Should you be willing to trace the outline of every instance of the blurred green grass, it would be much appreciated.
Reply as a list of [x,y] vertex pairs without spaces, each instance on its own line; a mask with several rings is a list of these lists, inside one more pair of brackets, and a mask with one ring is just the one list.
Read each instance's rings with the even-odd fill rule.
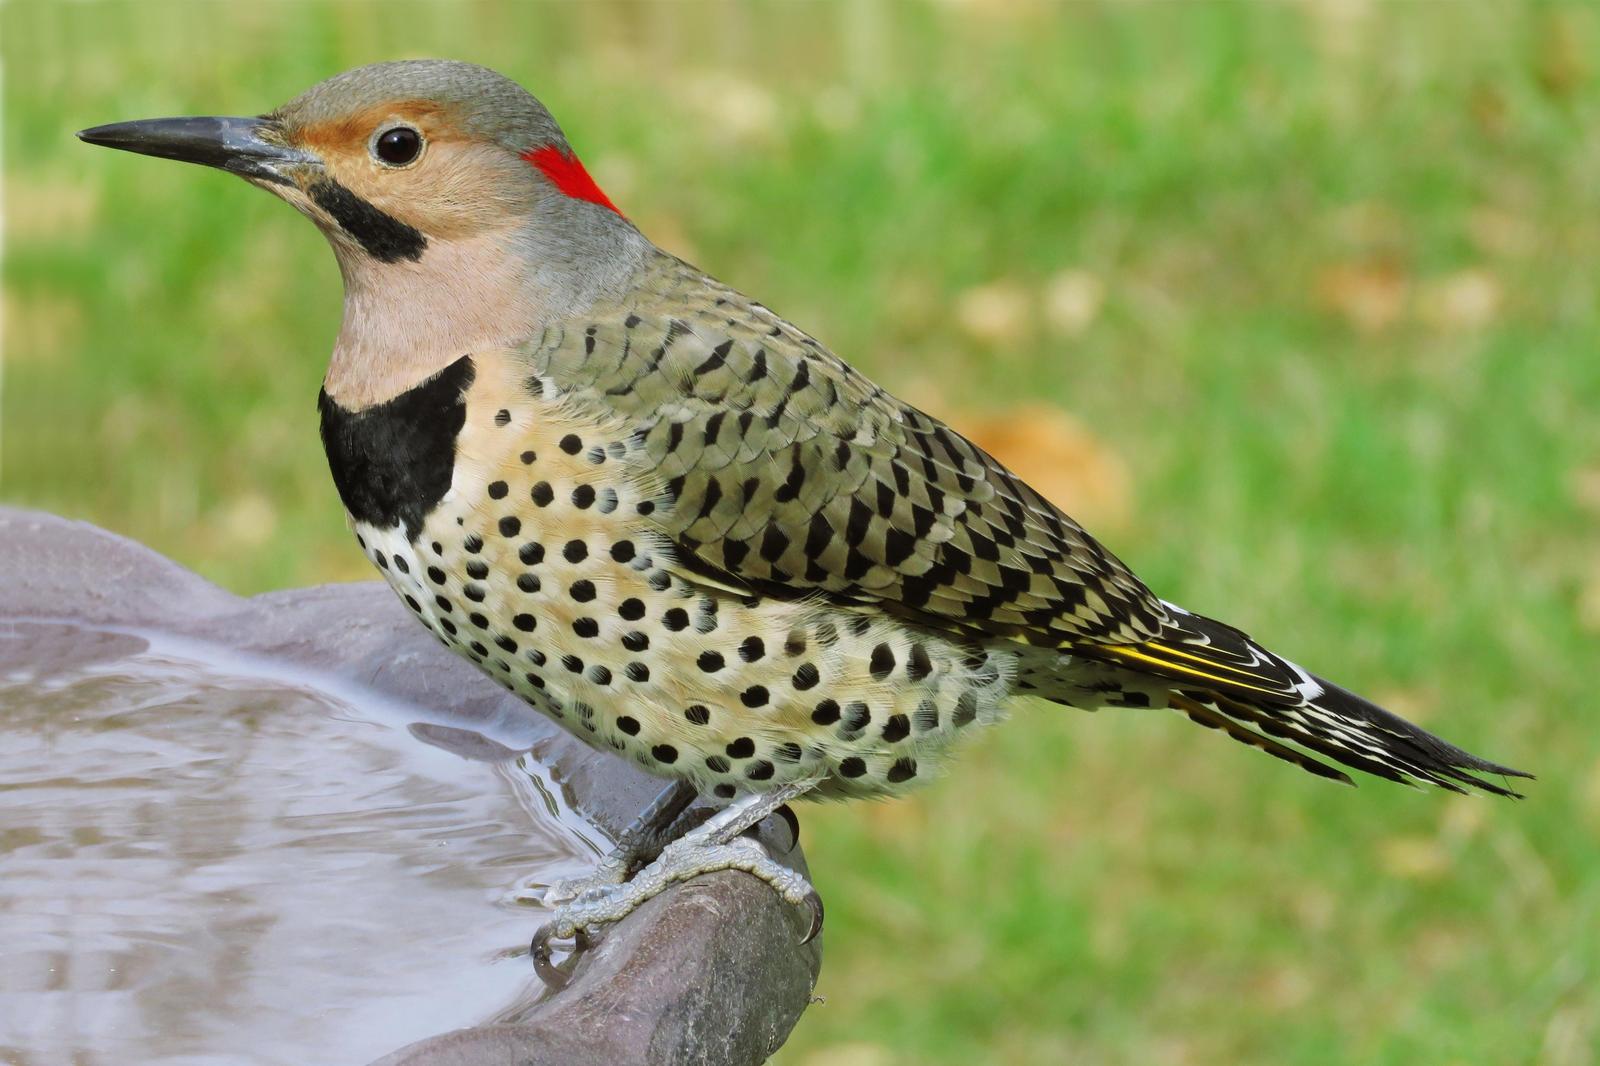
[[1523,805],[1417,794],[1380,784],[1337,790],[1178,722],[1141,714],[1073,715],[1032,705],[976,743],[946,780],[902,803],[801,812],[830,921],[821,996],[778,1061],[803,1066],[939,1063],[1594,1063],[1600,1040],[1600,740],[1592,696],[1600,620],[1600,211],[1600,11],[1558,3],[966,4],[20,3],[0,8],[5,64],[5,364],[0,414],[0,499],[95,521],[148,543],[238,592],[370,576],[345,531],[317,443],[312,401],[339,314],[334,262],[311,227],[240,181],[80,147],[69,132],[102,121],[167,114],[260,112],[340,68],[415,54],[474,59],[512,74],[549,103],[605,188],[651,236],[776,307],[893,389],[979,418],[1039,399],[1071,412],[1131,474],[1132,504],[1106,510],[1096,530],[1167,597],[1240,624],[1285,653],[1391,703],[1472,749],[1541,774]]

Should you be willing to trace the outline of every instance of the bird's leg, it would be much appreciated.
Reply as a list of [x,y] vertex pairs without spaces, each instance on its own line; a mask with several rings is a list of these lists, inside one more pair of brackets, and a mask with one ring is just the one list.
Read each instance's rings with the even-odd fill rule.
[[657,858],[624,883],[597,884],[556,908],[550,920],[534,935],[529,950],[539,975],[550,987],[563,987],[568,978],[550,962],[551,941],[571,937],[579,951],[587,944],[590,929],[619,921],[671,885],[703,874],[724,870],[742,870],[765,881],[790,904],[807,907],[810,922],[801,943],[810,942],[820,931],[824,912],[819,895],[803,876],[772,859],[758,840],[742,835],[777,809],[816,786],[815,778],[790,783],[768,792],[742,797],[665,847]]
[[588,875],[555,882],[538,897],[546,904],[559,904],[572,901],[590,890],[624,883],[635,869],[657,858],[665,846],[682,835],[686,828],[683,815],[699,795],[695,786],[687,780],[679,780],[670,785],[654,798],[619,834],[612,848]]

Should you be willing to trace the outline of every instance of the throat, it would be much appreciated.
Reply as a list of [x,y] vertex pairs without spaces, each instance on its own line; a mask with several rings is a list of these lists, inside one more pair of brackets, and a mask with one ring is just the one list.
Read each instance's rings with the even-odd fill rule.
[[510,239],[501,233],[456,240],[431,240],[416,260],[380,260],[361,248],[335,242],[345,293],[343,320],[323,385],[324,395],[346,410],[362,410],[394,400],[432,379],[470,353],[517,347],[537,332],[538,301],[529,297],[527,272]]
[[[345,287],[344,316],[324,383],[324,393],[346,410],[360,410],[389,401],[421,385],[466,355],[511,351],[526,345],[546,326],[566,323],[601,302],[625,299],[641,267],[657,252],[622,216],[555,194],[531,217],[508,228],[453,238],[430,234],[417,259],[381,260],[343,232],[330,232]],[[570,215],[576,207],[588,213],[579,227]]]

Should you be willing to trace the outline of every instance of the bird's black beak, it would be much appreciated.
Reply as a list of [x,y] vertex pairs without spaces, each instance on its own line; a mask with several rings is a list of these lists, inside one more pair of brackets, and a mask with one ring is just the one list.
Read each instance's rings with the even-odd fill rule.
[[143,120],[109,124],[77,132],[84,142],[132,152],[215,167],[246,177],[282,184],[294,184],[287,173],[294,168],[319,163],[313,155],[283,144],[277,127],[267,118],[190,117]]

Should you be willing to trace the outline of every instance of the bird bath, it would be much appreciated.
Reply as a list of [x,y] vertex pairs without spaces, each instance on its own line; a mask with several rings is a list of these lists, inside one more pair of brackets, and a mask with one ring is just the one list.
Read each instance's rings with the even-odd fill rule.
[[[0,1024],[0,1061],[193,1063],[422,1062],[760,1062],[780,1044],[808,1002],[820,955],[797,943],[800,920],[753,878],[715,874],[666,893],[610,932],[579,964],[569,988],[547,996],[526,956],[526,941],[545,913],[515,892],[580,872],[660,786],[618,760],[589,751],[444,652],[375,584],[332,586],[238,600],[129,541],[51,516],[0,510]],[[763,829],[775,854],[791,843],[781,820]]]
[[233,1059],[264,1064],[369,1060],[417,1039],[478,1022],[527,996],[532,974],[518,954],[537,915],[504,901],[512,878],[554,879],[579,874],[605,837],[563,804],[541,766],[519,762],[517,751],[445,723],[419,723],[404,705],[309,687],[258,663],[174,638],[50,623],[0,623],[0,777],[8,794],[0,843],[0,942],[5,943],[0,1048],[28,1049],[60,1062],[84,1055],[155,1064]]

